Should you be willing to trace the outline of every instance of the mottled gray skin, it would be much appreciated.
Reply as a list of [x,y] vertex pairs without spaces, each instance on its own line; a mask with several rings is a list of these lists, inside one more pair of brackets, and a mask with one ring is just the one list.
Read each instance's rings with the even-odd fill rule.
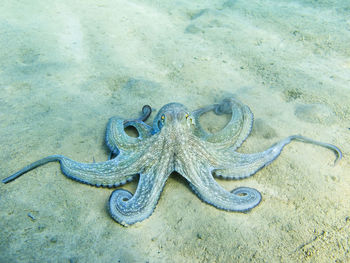
[[[341,159],[342,153],[335,145],[319,142],[297,135],[291,136],[275,144],[263,152],[251,154],[239,153],[235,151],[248,136],[252,128],[253,116],[249,108],[233,98],[228,98],[217,104],[200,109],[190,113],[184,105],[177,103],[171,103],[162,107],[154,119],[152,128],[143,121],[148,117],[134,120],[125,120],[116,116],[110,119],[107,127],[106,138],[106,143],[116,157],[105,162],[86,164],[76,162],[62,155],[49,156],[26,167],[2,181],[6,184],[32,169],[51,161],[59,161],[63,172],[66,176],[80,182],[96,186],[113,187],[125,184],[139,174],[139,183],[134,195],[127,191],[122,189],[115,190],[110,197],[108,207],[111,217],[119,223],[125,226],[142,221],[151,215],[158,201],[163,188],[170,174],[175,171],[185,177],[193,190],[203,201],[223,210],[242,212],[252,209],[261,202],[261,194],[255,189],[244,187],[237,188],[230,192],[225,190],[214,180],[213,176],[222,177],[229,179],[241,179],[251,176],[260,169],[273,161],[280,153],[284,146],[293,140],[297,140],[322,146],[333,150],[337,156],[336,162]],[[199,122],[199,118],[202,114],[211,110],[218,114],[231,114],[231,119],[223,129],[214,134],[208,133],[202,128]],[[124,130],[128,125],[136,128],[139,134],[137,138],[128,136]]]

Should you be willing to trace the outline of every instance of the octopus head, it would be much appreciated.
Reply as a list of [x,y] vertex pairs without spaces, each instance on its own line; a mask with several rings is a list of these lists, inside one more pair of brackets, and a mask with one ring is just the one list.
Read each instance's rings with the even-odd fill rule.
[[182,104],[178,103],[169,103],[162,107],[159,111],[154,119],[152,133],[155,134],[159,132],[164,127],[170,127],[170,128],[175,126],[178,125],[185,127],[185,128],[190,126],[193,122],[193,118],[191,117],[190,113],[186,107]]

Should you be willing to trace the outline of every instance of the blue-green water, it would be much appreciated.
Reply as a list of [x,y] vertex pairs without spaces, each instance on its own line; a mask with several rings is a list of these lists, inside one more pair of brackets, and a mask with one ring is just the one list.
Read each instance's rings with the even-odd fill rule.
[[[224,97],[234,95],[250,107],[255,115],[255,124],[251,135],[239,151],[246,152],[261,151],[280,139],[292,134],[300,134],[337,145],[345,154],[340,163],[333,168],[333,153],[311,145],[297,143],[287,146],[278,159],[252,177],[243,181],[217,181],[228,190],[241,186],[254,187],[262,193],[263,199],[260,205],[247,214],[226,212],[201,202],[179,175],[174,175],[168,180],[156,209],[150,218],[127,229],[113,221],[108,214],[106,204],[112,189],[95,188],[72,181],[63,176],[58,164],[52,163],[34,170],[12,183],[0,186],[0,262],[335,262],[349,262],[350,204],[349,154],[350,148],[350,1],[242,1],[90,1],[23,1],[2,1],[0,8],[0,168],[1,180],[31,162],[51,154],[63,154],[81,162],[104,161],[109,154],[104,143],[106,123],[111,116],[136,117],[144,103],[156,109],[169,102],[181,102],[192,110],[217,102]],[[219,123],[215,115],[208,115],[203,121],[209,130],[215,130]],[[122,187],[133,192],[138,182],[133,182]]]

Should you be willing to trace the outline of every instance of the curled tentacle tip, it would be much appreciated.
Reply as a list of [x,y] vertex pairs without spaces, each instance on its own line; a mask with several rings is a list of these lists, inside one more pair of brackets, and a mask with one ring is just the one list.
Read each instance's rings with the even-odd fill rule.
[[123,189],[117,189],[113,191],[110,197],[110,205],[115,204],[113,205],[120,204],[122,202],[126,202],[131,199],[133,195],[128,191]]
[[125,218],[125,211],[127,204],[125,203],[131,199],[133,195],[128,191],[123,189],[117,189],[112,192],[112,193],[109,199],[108,205],[108,209],[109,213],[114,220],[119,223],[125,226],[126,225]]
[[333,145],[331,145],[329,146],[333,146],[329,148],[332,150],[333,150],[336,156],[336,157],[334,161],[333,166],[335,166],[339,163],[343,156],[343,155],[340,149],[337,147]]
[[333,166],[335,166],[339,163],[342,158],[342,153],[341,152],[337,152],[336,155],[337,155],[335,160],[334,161]]
[[152,112],[152,110],[151,106],[146,104],[146,106],[145,104],[142,108],[142,112],[145,113],[149,113],[151,110]]
[[114,191],[113,191],[110,197],[108,204],[108,211],[112,218],[117,222],[122,225],[126,227],[130,225],[132,225],[145,219],[146,218],[135,218],[132,211],[132,204],[128,202],[132,199],[133,195],[128,191],[123,189],[118,189]]
[[255,207],[261,202],[262,198],[261,193],[255,189],[254,188],[244,187],[239,187],[234,189],[230,192],[232,193],[242,198],[242,199],[249,200],[249,204],[246,205],[246,207],[243,207],[237,211],[242,212],[247,212],[251,210],[251,209]]

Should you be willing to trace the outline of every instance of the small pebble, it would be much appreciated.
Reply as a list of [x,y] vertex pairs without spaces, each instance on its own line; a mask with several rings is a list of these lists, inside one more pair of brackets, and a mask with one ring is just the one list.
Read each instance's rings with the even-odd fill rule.
[[78,258],[76,257],[72,257],[70,258],[69,259],[69,263],[77,263],[78,262]]
[[34,215],[30,213],[28,213],[27,216],[33,220],[31,221],[35,221],[36,219]]
[[41,232],[47,227],[44,225],[39,225],[37,228],[39,232]]

